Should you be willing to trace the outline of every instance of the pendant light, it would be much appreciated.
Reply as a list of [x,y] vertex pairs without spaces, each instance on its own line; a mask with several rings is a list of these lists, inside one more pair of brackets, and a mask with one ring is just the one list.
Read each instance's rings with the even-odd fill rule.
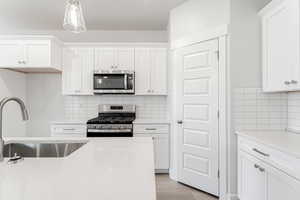
[[81,4],[79,1],[80,0],[67,0],[67,2],[65,12],[64,21],[63,25],[64,29],[75,33],[79,33],[84,32],[87,30],[86,27],[82,9]]

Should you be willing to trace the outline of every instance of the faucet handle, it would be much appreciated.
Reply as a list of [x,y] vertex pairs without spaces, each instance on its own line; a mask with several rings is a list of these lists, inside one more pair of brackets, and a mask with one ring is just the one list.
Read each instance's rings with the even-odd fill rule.
[[12,157],[8,160],[8,164],[17,164],[19,162],[24,160],[25,159],[21,156],[17,155],[17,153],[15,153],[13,157]]

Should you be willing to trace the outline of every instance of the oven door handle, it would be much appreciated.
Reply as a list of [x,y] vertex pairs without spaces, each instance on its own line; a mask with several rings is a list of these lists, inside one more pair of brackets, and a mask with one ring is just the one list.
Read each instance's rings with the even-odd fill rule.
[[100,129],[102,130],[96,129],[88,129],[87,131],[91,133],[131,133],[132,131],[132,129],[118,129],[114,130],[110,129]]
[[128,88],[128,75],[126,74],[124,74],[124,85],[126,91]]

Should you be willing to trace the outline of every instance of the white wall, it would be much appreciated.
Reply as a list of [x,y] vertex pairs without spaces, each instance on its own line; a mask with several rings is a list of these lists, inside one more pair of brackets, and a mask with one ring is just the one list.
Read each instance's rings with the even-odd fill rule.
[[[22,99],[26,103],[26,79],[25,75],[20,73],[4,70],[0,70],[0,99],[7,97],[18,97]],[[21,113],[20,108],[18,104],[14,102],[8,102],[4,109],[3,116],[3,136],[26,136],[26,123],[22,121]]]
[[229,11],[230,3],[229,5],[230,0],[189,0],[184,3],[171,11],[170,14],[169,28],[170,32],[170,41],[172,42],[189,36],[202,31],[203,30],[211,29],[225,24],[229,24]]
[[53,35],[57,37],[61,40],[65,42],[167,42],[168,38],[167,31],[100,31],[102,30],[96,31],[88,31],[83,33],[77,34],[72,33],[67,31],[54,30],[42,31],[24,30],[12,31],[0,30],[0,34],[32,34]]
[[[260,20],[257,14],[260,9],[264,7],[271,0],[231,0],[230,29],[230,65],[231,91],[233,92],[237,88],[262,88],[261,73],[262,73],[261,66],[261,31]],[[231,124],[232,129],[229,140],[229,167],[228,165],[229,173],[229,191],[235,195],[237,192],[237,140],[234,132],[235,128],[233,115],[232,113]],[[233,97],[230,102],[233,103]],[[232,97],[234,96],[232,92]]]
[[28,136],[34,136],[39,137],[50,136],[50,122],[57,121],[65,121],[64,106],[64,99],[62,95],[62,87],[61,74],[27,74],[26,77],[27,84],[26,87],[26,92],[28,109],[30,112],[30,119],[27,123],[26,130]]

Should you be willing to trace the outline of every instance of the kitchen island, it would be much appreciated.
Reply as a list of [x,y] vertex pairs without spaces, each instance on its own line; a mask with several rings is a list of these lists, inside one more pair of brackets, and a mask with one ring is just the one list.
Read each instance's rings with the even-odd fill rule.
[[89,139],[62,139],[52,138],[48,139],[38,138],[7,138],[6,143],[25,142],[41,142],[45,141],[52,142],[88,142],[79,149],[68,156],[63,158],[26,158],[22,161],[16,164],[7,164],[7,157],[0,165],[0,199],[3,200],[121,200],[155,200],[156,196],[154,167],[153,142],[151,138],[111,138]]

